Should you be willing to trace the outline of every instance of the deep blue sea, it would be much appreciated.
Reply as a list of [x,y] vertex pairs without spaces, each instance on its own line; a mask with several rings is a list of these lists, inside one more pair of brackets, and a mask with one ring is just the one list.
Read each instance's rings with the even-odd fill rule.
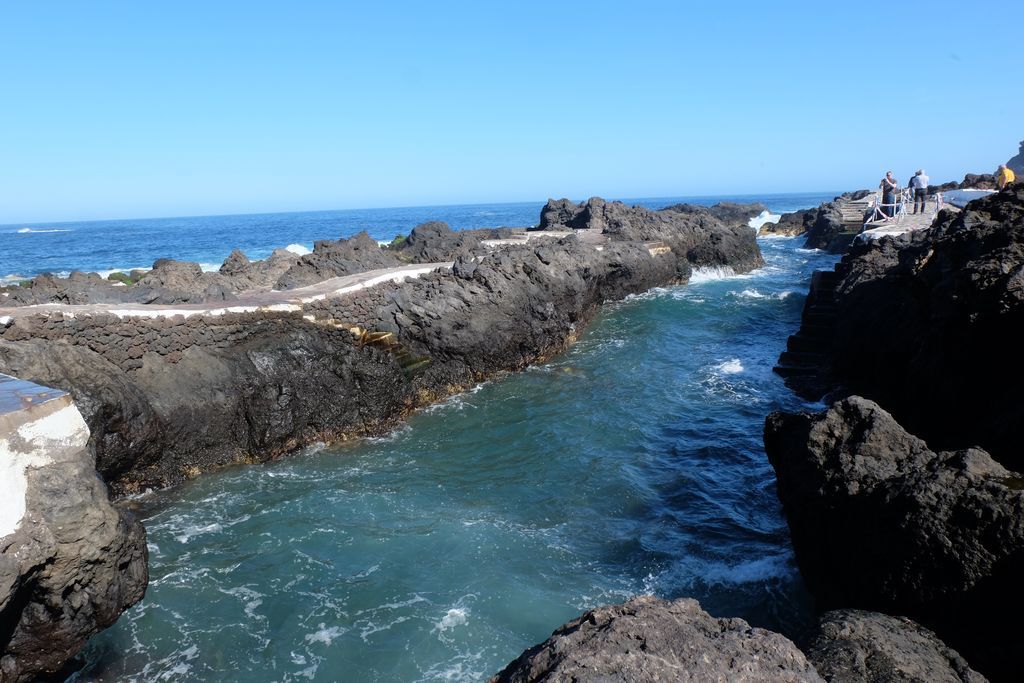
[[[796,330],[811,270],[832,266],[836,257],[801,248],[802,239],[761,239],[767,266],[742,277],[702,272],[687,286],[664,287],[606,306],[575,347],[546,364],[491,381],[417,414],[387,437],[340,447],[314,447],[272,463],[230,468],[133,501],[150,534],[151,583],[145,600],[92,640],[72,681],[480,681],[587,608],[650,591],[664,597],[693,596],[716,616],[740,616],[756,624],[794,634],[810,622],[810,604],[799,577],[762,442],[763,419],[772,410],[805,407],[770,370],[789,335]],[[428,219],[444,219],[457,228],[535,224],[541,203],[464,207],[66,224],[67,233],[22,233],[2,228],[0,240],[28,245],[11,272],[140,265],[164,254],[216,263],[235,245],[258,257],[274,246],[354,233],[363,227],[382,240]],[[832,195],[730,198],[764,202],[776,212],[816,205]],[[677,199],[638,201],[657,207]]]

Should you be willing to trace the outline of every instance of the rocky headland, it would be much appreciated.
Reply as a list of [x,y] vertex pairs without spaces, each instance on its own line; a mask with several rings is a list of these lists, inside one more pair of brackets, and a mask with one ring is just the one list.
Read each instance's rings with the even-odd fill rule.
[[766,423],[765,446],[778,478],[778,493],[791,528],[798,565],[820,608],[857,608],[904,615],[922,623],[994,680],[1021,680],[1024,666],[1015,651],[1016,615],[1024,603],[1018,579],[1024,569],[1024,462],[1019,451],[1024,410],[1016,389],[1024,369],[1016,344],[1024,322],[1024,186],[1020,185],[969,203],[961,213],[940,212],[930,229],[853,245],[833,271],[814,275],[800,331],[791,338],[779,368],[791,386],[812,401],[824,396],[830,407],[820,414],[771,414]]
[[[753,230],[740,224],[744,210],[732,206],[728,225],[700,207],[653,211],[594,198],[580,206],[562,202],[571,224],[542,220],[538,229],[455,232],[442,222],[420,225],[405,239],[383,248],[364,233],[346,240],[322,241],[305,257],[280,250],[261,262],[234,251],[217,273],[203,273],[198,264],[162,259],[150,270],[107,281],[92,273],[63,278],[42,276],[2,292],[0,312],[0,371],[69,393],[79,424],[72,443],[58,453],[32,446],[32,457],[61,462],[60,477],[45,469],[31,471],[26,517],[4,537],[3,680],[23,680],[60,667],[94,633],[143,596],[146,580],[144,532],[139,524],[109,505],[104,481],[115,496],[171,485],[215,467],[270,459],[311,443],[385,432],[411,411],[502,372],[515,371],[556,354],[573,342],[603,302],[689,279],[694,267],[746,271],[763,264]],[[64,504],[43,509],[42,500],[60,500]]]

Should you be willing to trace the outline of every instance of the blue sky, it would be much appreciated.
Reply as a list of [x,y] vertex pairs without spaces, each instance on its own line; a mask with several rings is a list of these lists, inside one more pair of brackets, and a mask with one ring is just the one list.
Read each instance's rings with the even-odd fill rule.
[[339,2],[8,2],[0,5],[0,223],[530,200],[559,196],[632,197],[826,190],[873,186],[889,167],[902,179],[921,165],[938,181],[989,171],[1015,153],[1024,133],[1024,89],[1017,66],[1024,3],[989,3],[973,11],[948,2],[894,3],[883,18],[881,3],[689,3],[636,1],[627,3]]

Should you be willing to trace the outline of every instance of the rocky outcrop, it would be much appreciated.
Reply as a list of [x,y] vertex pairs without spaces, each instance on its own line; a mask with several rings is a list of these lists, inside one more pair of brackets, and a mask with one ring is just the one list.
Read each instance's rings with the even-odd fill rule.
[[31,681],[44,674],[57,671],[83,647],[89,636],[112,624],[125,609],[142,599],[147,583],[146,547],[143,526],[124,511],[111,507],[105,486],[98,480],[87,445],[89,435],[85,422],[66,394],[41,400],[36,395],[13,410],[0,410],[0,458],[3,470],[0,507],[0,681]]
[[157,260],[150,271],[135,271],[129,276],[102,278],[98,274],[74,272],[65,279],[46,274],[31,279],[21,286],[6,288],[5,297],[1,300],[4,306],[52,304],[134,303],[139,304],[169,304],[200,303],[235,300],[237,293],[258,288],[269,288],[298,260],[298,256],[280,248],[265,260],[252,262],[239,250],[233,251],[217,273],[204,272],[198,263],[164,259]]
[[807,236],[805,243],[805,248],[821,249],[834,253],[840,253],[846,250],[852,240],[853,236],[849,234],[849,227],[844,221],[842,206],[846,203],[863,199],[871,194],[871,190],[859,190],[842,194],[830,202],[823,203],[802,218]]
[[839,610],[824,614],[820,622],[818,633],[807,651],[808,657],[820,675],[830,683],[896,683],[910,681],[925,683],[984,683],[986,678],[972,669],[960,655],[937,638],[935,634],[909,619],[856,610]]
[[779,496],[790,526],[796,557],[808,587],[824,608],[853,607],[907,615],[931,628],[985,673],[1012,681],[1024,676],[1024,662],[1015,653],[1018,614],[1024,607],[1024,594],[1018,583],[1024,571],[1024,480],[976,448],[937,452],[909,433],[874,402],[850,396],[820,414],[771,414],[765,426],[765,447],[777,476]]
[[994,174],[977,174],[967,173],[959,185],[959,189],[996,189],[996,178]]
[[396,256],[381,247],[367,232],[363,231],[350,238],[335,240],[321,240],[315,242],[313,252],[303,256],[291,267],[281,275],[276,284],[276,289],[293,289],[313,284],[330,278],[399,265],[401,262]]
[[677,263],[671,254],[652,255],[643,243],[613,243],[598,251],[571,238],[558,242],[508,247],[484,256],[457,259],[451,270],[314,301],[287,311],[163,317],[122,318],[109,313],[26,315],[0,328],[0,367],[11,374],[71,391],[92,429],[97,468],[118,495],[177,482],[200,472],[230,463],[265,460],[309,443],[384,432],[413,409],[502,371],[517,370],[560,351],[573,341],[603,301],[617,299],[677,280]]
[[391,249],[402,261],[416,263],[426,263],[452,261],[461,256],[468,256],[481,248],[480,237],[473,233],[453,231],[445,222],[433,221],[415,226],[408,238]]
[[285,249],[275,249],[267,259],[253,262],[248,259],[244,253],[237,249],[232,251],[219,270],[219,274],[229,278],[233,291],[243,291],[259,288],[272,288],[284,273],[299,261],[300,256]]
[[1006,166],[1013,170],[1016,175],[1024,177],[1024,141],[1021,141],[1019,145],[1019,153],[1006,162]]
[[761,228],[759,234],[764,235],[791,236],[796,236],[804,234],[810,229],[817,217],[817,209],[812,209],[808,210],[802,210],[782,215],[777,223],[765,223]]
[[728,226],[749,227],[749,221],[768,209],[760,203],[742,204],[731,202],[720,202],[708,207],[684,203],[671,205],[663,208],[662,211],[672,211],[686,213],[707,213]]
[[[932,228],[897,239],[887,238],[856,245],[837,267],[834,288],[834,328],[830,328],[825,363],[833,384],[827,390],[860,394],[880,403],[911,431],[942,450],[980,445],[1010,469],[1024,470],[1019,444],[1024,440],[1024,408],[1017,383],[1006,378],[1024,377],[1024,357],[1018,352],[1018,330],[1024,329],[1024,188],[1020,187],[973,201],[961,213],[941,212]],[[805,312],[804,329],[821,328],[821,322]],[[811,383],[816,395],[804,394],[813,401],[821,397],[821,386]]]
[[693,681],[743,681],[816,682],[822,680],[804,656],[791,641],[776,633],[751,627],[741,619],[718,619],[704,612],[695,600],[685,599],[668,602],[644,595],[619,605],[596,608],[557,629],[547,641],[527,651],[491,679],[491,683],[527,683],[545,681]]
[[731,267],[737,272],[745,272],[763,265],[763,259],[757,246],[755,232],[745,225],[725,225],[705,207],[693,207],[683,210],[678,207],[654,211],[638,206],[629,207],[621,202],[610,202],[594,197],[579,206],[567,200],[550,200],[542,210],[539,229],[552,230],[560,229],[587,230],[598,232],[614,241],[639,242],[662,242],[669,246],[679,262],[681,279],[688,279],[690,267]]

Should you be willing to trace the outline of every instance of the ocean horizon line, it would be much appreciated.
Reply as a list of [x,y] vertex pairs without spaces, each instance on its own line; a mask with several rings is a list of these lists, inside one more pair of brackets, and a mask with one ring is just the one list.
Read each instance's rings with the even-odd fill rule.
[[[115,218],[97,218],[49,221],[18,221],[0,224],[0,228],[51,226],[91,223],[174,220],[183,219],[220,218],[239,216],[275,216],[295,214],[310,214],[392,210],[429,209],[503,205],[508,206],[517,205],[542,204],[555,197],[547,197],[543,200],[527,201],[502,201],[430,204],[416,204],[396,206],[362,207],[273,211],[266,211],[163,216],[142,216]],[[652,202],[664,200],[695,199],[718,199],[733,200],[745,198],[762,198],[769,196],[823,195],[833,193],[837,196],[847,190],[802,190],[804,191],[739,193],[733,194],[702,194],[666,195],[639,197],[606,197],[607,201],[638,202]],[[588,197],[568,198],[574,201],[581,202],[598,195],[589,195]]]

